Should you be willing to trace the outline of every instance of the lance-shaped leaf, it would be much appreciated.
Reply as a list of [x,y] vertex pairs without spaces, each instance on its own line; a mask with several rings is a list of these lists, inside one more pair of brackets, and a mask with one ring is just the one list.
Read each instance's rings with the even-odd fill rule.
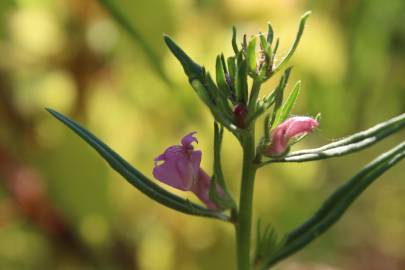
[[232,123],[232,119],[229,118],[227,113],[224,113],[220,106],[216,106],[220,101],[220,97],[215,98],[209,94],[206,87],[203,83],[198,80],[194,80],[190,82],[192,86],[195,91],[200,98],[207,106],[210,110],[215,119],[229,130],[235,134],[236,129],[237,129],[235,125]]
[[223,127],[214,122],[214,163],[213,167],[214,175],[212,178],[213,183],[211,184],[210,191],[210,198],[222,209],[231,209],[231,208],[235,209],[236,205],[233,199],[228,190],[226,185],[222,168],[221,159],[221,150],[223,135]]
[[284,103],[277,113],[275,120],[273,124],[275,127],[277,126],[285,120],[286,120],[290,113],[295,103],[300,91],[301,87],[301,81],[298,81]]
[[163,69],[161,64],[161,60],[157,54],[152,50],[150,45],[146,42],[142,35],[134,28],[126,17],[122,13],[115,4],[113,0],[98,0],[101,5],[110,13],[117,23],[123,27],[127,31],[134,41],[138,44],[141,49],[150,59],[150,63],[155,70],[160,76],[163,80],[170,84],[171,83],[168,77]]
[[128,181],[132,185],[147,196],[161,204],[173,209],[187,214],[215,218],[228,221],[229,217],[221,213],[210,210],[186,200],[167,191],[149,179],[136,169],[104,143],[91,133],[69,118],[51,109],[47,109],[51,114],[72,130],[85,141],[103,157],[108,162],[110,166]]
[[279,47],[279,38],[277,38],[276,41],[272,54],[272,61],[270,62],[274,62],[275,56]]
[[226,83],[230,91],[230,96],[231,100],[235,101],[235,92],[233,82],[233,80],[230,74],[230,71],[228,71],[227,66],[224,55],[222,53],[221,55],[221,63],[224,70],[225,77]]
[[223,100],[225,95],[219,96],[220,92],[218,91],[216,86],[213,82],[209,74],[205,72],[204,68],[195,63],[170,37],[165,35],[164,39],[166,43],[169,48],[179,61],[183,67],[184,70],[189,79],[191,85],[197,94],[200,98],[209,108],[213,115],[215,119],[226,127],[234,133],[235,127],[232,123],[232,120],[229,112],[227,109],[228,104]]
[[235,84],[236,98],[240,103],[245,104],[247,103],[248,95],[248,87],[247,76],[248,72],[247,65],[245,61],[242,61],[238,68],[235,78]]
[[227,60],[228,71],[229,75],[230,82],[234,87],[235,82],[235,78],[237,70],[236,61],[236,57],[228,57]]
[[[276,67],[274,68],[273,73],[275,73],[283,68],[287,63],[290,59],[294,53],[298,45],[304,30],[306,21],[309,16],[310,16],[311,13],[312,12],[308,11],[303,15],[301,17],[299,23],[299,27],[294,41],[292,45],[286,55]],[[276,51],[276,50],[277,49],[273,50]]]
[[167,35],[164,35],[164,40],[168,47],[174,55],[179,61],[183,67],[184,70],[189,79],[190,82],[196,79],[203,83],[204,79],[204,72],[202,67],[196,63]]
[[226,80],[226,67],[223,66],[223,60],[222,62],[223,56],[224,55],[218,55],[216,59],[216,80],[217,84],[220,89],[224,94],[227,97],[231,97],[232,95],[231,91]]
[[257,63],[256,58],[256,37],[253,37],[249,42],[247,49],[247,53],[246,55],[248,68],[250,73],[252,74],[256,74],[257,71],[256,66]]
[[[271,42],[270,44],[264,35],[265,34],[259,33],[260,45],[261,50],[265,57],[265,61],[269,62],[269,61],[272,57],[272,51]],[[267,68],[268,66],[270,64],[267,64]]]
[[195,91],[204,104],[212,110],[215,106],[214,100],[208,92],[206,86],[199,80],[194,80],[190,82],[190,83],[192,87]]
[[296,151],[291,153],[280,159],[272,159],[264,162],[259,166],[263,166],[270,163],[283,162],[304,162],[325,159],[341,156],[356,152],[372,145],[392,134],[405,128],[405,113],[363,131],[357,133],[345,138],[318,148]]
[[271,45],[266,38],[263,33],[259,33],[260,45],[260,49],[259,60],[257,64],[258,79],[264,82],[268,79],[271,74],[272,62],[273,58]]
[[328,198],[317,212],[309,220],[287,235],[285,245],[274,255],[270,258],[262,269],[266,269],[300,250],[309,244],[326,231],[337,222],[360,194],[382,174],[400,161],[405,157],[405,141],[391,150],[381,155],[362,169],[359,173],[339,188]]
[[225,93],[218,89],[209,73],[206,73],[205,80],[205,87],[207,90],[207,94],[208,94],[215,105],[215,110],[218,110],[222,117],[232,121],[233,117],[232,109],[229,103],[228,102],[228,97]]
[[235,57],[236,61],[236,66],[239,67],[242,63],[243,62],[247,61],[246,60],[246,50],[248,49],[244,49],[244,50],[239,52]]
[[239,52],[238,46],[237,43],[237,33],[236,28],[234,25],[232,28],[232,47],[234,51],[234,52],[236,56]]
[[274,36],[274,33],[273,28],[270,22],[268,22],[268,27],[267,38],[267,42],[270,46],[272,44]]
[[275,102],[274,109],[272,115],[271,122],[271,126],[275,126],[273,125],[276,119],[276,117],[282,105],[285,87],[286,87],[289,77],[292,67],[291,67],[287,69],[286,69],[283,75],[280,80],[279,84],[276,89],[274,94]]

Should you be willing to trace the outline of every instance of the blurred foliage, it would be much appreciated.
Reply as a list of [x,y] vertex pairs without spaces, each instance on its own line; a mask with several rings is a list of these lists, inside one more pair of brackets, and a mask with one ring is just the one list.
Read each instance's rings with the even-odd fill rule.
[[[253,34],[264,30],[269,19],[281,39],[280,52],[285,52],[296,31],[296,21],[305,10],[312,9],[313,13],[299,48],[291,62],[294,66],[291,83],[301,78],[303,90],[294,113],[312,115],[322,112],[321,130],[301,143],[299,147],[320,145],[373,125],[405,111],[405,26],[403,19],[405,4],[404,0],[334,0],[330,1],[308,0],[249,0],[115,1],[159,58],[160,64],[174,83],[174,90],[161,80],[141,49],[95,0],[2,0],[0,4],[0,160],[0,269],[188,269],[234,269],[233,229],[214,220],[186,216],[158,205],[140,194],[107,167],[93,151],[45,112],[44,107],[52,107],[81,122],[150,177],[154,159],[164,147],[178,142],[182,135],[194,130],[198,131],[199,147],[204,151],[203,166],[210,171],[212,159],[212,125],[209,113],[197,100],[187,83],[180,66],[164,46],[161,33],[169,33],[200,63],[213,71],[217,52],[230,53],[231,26],[235,24],[241,33]],[[282,264],[275,269],[376,269],[399,270],[405,268],[405,236],[403,198],[405,187],[403,162],[383,176],[381,180],[367,191],[337,226],[303,252]],[[403,139],[402,133],[366,151],[346,158],[303,164],[275,164],[259,172],[256,186],[255,213],[282,233],[302,222],[334,188],[378,154]],[[225,172],[230,187],[237,195],[239,182],[237,173],[241,163],[239,145],[229,134],[225,134],[224,147]],[[269,82],[264,92],[271,89],[275,82]]]

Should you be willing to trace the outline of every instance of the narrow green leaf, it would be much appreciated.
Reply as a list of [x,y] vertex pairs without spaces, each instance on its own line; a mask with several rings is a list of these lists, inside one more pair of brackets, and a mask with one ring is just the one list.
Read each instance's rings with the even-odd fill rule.
[[167,83],[172,84],[163,68],[162,69],[161,61],[160,57],[152,50],[150,45],[146,41],[143,37],[131,24],[114,3],[114,0],[98,0],[101,5],[108,11],[118,24],[126,30],[129,34],[132,39],[138,44],[141,49],[150,60],[149,62],[160,77]]
[[[272,51],[271,44],[270,44],[262,33],[259,34],[260,42],[260,47],[262,51],[264,58],[265,58],[264,61],[268,61],[271,60],[272,56]],[[267,66],[268,68],[268,63]]]
[[217,212],[212,211],[177,196],[167,191],[149,179],[131,165],[109,147],[88,131],[67,117],[51,109],[46,110],[72,130],[94,149],[108,162],[110,166],[128,181],[132,185],[147,196],[165,206],[184,213],[193,215],[209,217],[228,221],[229,217]]
[[232,120],[233,118],[232,111],[227,102],[226,97],[224,97],[223,93],[219,91],[217,87],[213,81],[209,73],[206,73],[203,68],[203,72],[204,76],[203,78],[204,83],[196,79],[191,81],[190,83],[192,87],[198,96],[209,109],[216,120],[222,124],[226,127],[231,131],[235,131],[232,125]]
[[255,74],[256,74],[257,70],[256,65],[256,37],[253,37],[250,41],[247,48],[247,62],[250,73]]
[[297,252],[309,244],[325,232],[338,221],[355,200],[359,196],[381,175],[405,157],[405,141],[394,148],[378,157],[366,166],[357,174],[334,192],[324,203],[318,211],[309,220],[287,235],[286,241],[284,247],[274,256],[270,257],[263,270],[268,268],[273,265]]
[[206,72],[205,74],[204,83],[205,87],[210,98],[214,103],[216,105],[217,105],[215,101],[216,97],[219,96],[224,99],[226,99],[227,98],[224,92],[219,90],[218,86],[215,83],[210,74],[211,73]]
[[188,77],[190,82],[196,79],[201,81],[202,83],[204,80],[204,75],[203,68],[192,60],[171,38],[167,35],[164,35],[164,40],[168,47],[181,64],[185,72]]
[[226,186],[222,169],[221,160],[221,151],[223,136],[223,127],[218,124],[218,123],[214,122],[214,169],[214,173],[217,177],[219,185],[224,188]]
[[190,57],[186,55],[184,51],[168,36],[164,36],[165,41],[167,45],[172,52],[181,63],[185,72],[189,79],[190,84],[200,98],[206,106],[208,106],[214,117],[218,121],[228,128],[229,130],[233,132],[234,128],[232,125],[232,121],[230,116],[226,109],[227,102],[221,102],[222,107],[217,107],[218,99],[224,99],[223,93],[218,91],[216,86],[209,74],[205,72],[204,68],[195,63]]
[[211,109],[215,107],[215,104],[211,96],[209,95],[205,85],[199,80],[195,80],[197,79],[193,80],[190,83],[192,87],[195,91],[204,104]]
[[262,102],[263,100],[263,104],[264,110],[268,110],[274,103],[276,99],[275,98],[276,92],[275,90],[273,91],[267,95],[263,97]]
[[[228,209],[237,207],[235,203],[227,188],[222,168],[221,159],[221,149],[223,137],[223,127],[218,124],[219,123],[214,122],[214,162],[213,167],[214,175],[212,178],[212,183],[210,189],[210,198],[219,205],[221,209]],[[219,194],[218,187],[223,191],[223,194]]]
[[226,62],[225,59],[223,52],[220,56],[221,61],[223,69],[224,69],[224,73],[226,74],[228,73],[227,68]]
[[227,63],[223,54],[221,54],[221,62],[224,69],[225,76],[226,82],[230,90],[230,96],[231,100],[235,101],[235,90],[233,84],[232,78],[229,71],[228,71],[227,67]]
[[227,63],[229,75],[232,83],[235,83],[235,78],[237,70],[236,61],[236,57],[228,57],[227,59]]
[[235,83],[236,97],[237,101],[241,102],[241,103],[245,104],[247,103],[248,95],[248,89],[247,76],[248,72],[247,65],[245,61],[241,61],[243,62],[238,66],[238,68],[235,79]]
[[246,50],[242,51],[240,51],[236,56],[236,66],[240,66],[242,63],[243,62],[245,61],[246,55]]
[[297,32],[296,37],[292,45],[286,55],[278,65],[273,71],[273,73],[274,73],[282,69],[287,63],[290,59],[294,53],[298,45],[304,30],[306,21],[312,12],[308,11],[303,15],[301,17],[299,23],[299,27]]
[[266,38],[263,33],[259,33],[260,47],[263,51],[264,50],[268,47],[268,43]]
[[234,51],[235,55],[239,53],[239,51],[237,43],[237,31],[235,26],[233,26],[232,29],[232,47]]
[[[218,94],[216,97],[212,97],[208,92],[206,86],[198,80],[191,81],[191,85],[199,97],[209,109],[214,117],[214,119],[220,123],[230,131],[237,137],[239,136],[236,132],[237,128],[232,122],[232,118],[227,116],[230,115],[223,110],[222,109],[224,108],[216,105],[221,103],[221,99]],[[211,99],[214,98],[214,100]]]
[[247,36],[245,33],[243,36],[242,44],[242,48],[245,53],[248,45],[247,40]]
[[[260,100],[259,101],[259,96],[262,83],[261,79],[257,77],[254,77],[250,92],[248,107],[248,118],[249,118],[254,114],[256,114]],[[247,81],[246,84],[246,95],[247,93],[247,85]]]
[[268,26],[267,41],[269,45],[271,45],[273,41],[274,35],[273,27],[272,26],[270,22],[268,22]]
[[223,117],[229,119],[231,122],[233,118],[233,114],[232,109],[228,101],[228,95],[219,89],[218,88],[215,84],[210,74],[206,73],[205,81],[208,94],[213,102],[215,106],[220,112]]
[[274,62],[274,59],[278,49],[279,45],[279,38],[277,38],[276,41],[273,51],[272,62]]
[[278,112],[275,120],[273,124],[275,126],[277,126],[285,120],[286,120],[290,113],[295,103],[300,91],[301,87],[301,81],[298,81],[295,85],[289,96],[287,98],[285,102],[282,106]]
[[218,55],[216,59],[216,81],[218,86],[223,93],[228,97],[232,96],[231,95],[231,92],[226,81],[225,73],[225,69],[220,55]]
[[271,121],[271,125],[272,127],[276,127],[274,124],[277,115],[283,103],[284,90],[287,84],[291,70],[293,68],[289,67],[291,68],[287,68],[284,73],[280,80],[280,81],[275,91],[274,95],[275,101],[274,100],[275,103],[272,115]]

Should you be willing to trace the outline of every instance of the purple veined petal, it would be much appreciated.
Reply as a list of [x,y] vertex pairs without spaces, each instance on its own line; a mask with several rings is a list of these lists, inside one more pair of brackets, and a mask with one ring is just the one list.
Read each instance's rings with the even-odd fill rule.
[[194,142],[198,143],[197,137],[196,139],[193,135],[197,133],[197,132],[193,131],[195,132],[192,132],[188,134],[182,138],[181,143],[182,145],[188,148],[193,148],[192,145],[193,141]]
[[176,169],[177,169],[184,187],[183,191],[184,190],[191,190],[192,188],[198,180],[198,173],[200,169],[200,165],[201,159],[202,154],[201,151],[189,151],[185,150],[184,155],[177,159],[176,162]]
[[198,176],[198,172],[200,169],[201,162],[202,156],[202,152],[199,150],[193,150],[189,155],[189,160],[192,165],[192,169],[196,176]]
[[185,191],[190,190],[198,180],[198,174],[200,167],[202,152],[200,151],[194,151],[191,143],[198,140],[192,136],[197,132],[193,132],[183,137],[182,142],[183,145],[175,145],[167,148],[164,153],[155,158],[155,166],[153,170],[153,174],[155,178],[164,183],[178,189]]
[[164,183],[177,189],[183,190],[187,190],[187,187],[184,182],[179,173],[179,171],[177,168],[176,160],[167,160],[163,163],[155,166],[153,170],[153,176],[160,181]]

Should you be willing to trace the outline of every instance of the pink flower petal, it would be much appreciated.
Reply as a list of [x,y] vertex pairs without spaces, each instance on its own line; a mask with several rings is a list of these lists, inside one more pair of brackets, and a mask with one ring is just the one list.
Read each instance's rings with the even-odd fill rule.
[[305,134],[310,132],[320,124],[314,119],[310,117],[302,116],[298,116],[296,117],[292,117],[288,119],[279,125],[273,130],[270,144],[266,150],[266,154],[270,156],[275,156],[280,155],[286,152],[288,148],[289,140],[297,136]]
[[184,187],[182,190],[191,190],[192,186],[196,185],[195,184],[198,180],[198,172],[200,168],[201,157],[202,155],[201,151],[192,151],[192,153],[189,153],[185,152],[185,154],[181,157],[176,160],[176,168],[180,177]]
[[182,138],[181,145],[176,145],[168,147],[164,152],[164,153],[155,158],[155,165],[153,172],[154,177],[160,181],[177,189],[185,191],[191,191],[210,209],[216,209],[218,208],[216,204],[209,199],[209,192],[211,183],[211,179],[200,167],[202,156],[202,152],[193,148],[192,143],[198,141],[193,135],[197,132],[192,132]]
[[194,151],[191,143],[198,140],[192,136],[196,132],[194,132],[185,136],[182,140],[182,145],[176,145],[168,147],[164,152],[164,153],[155,158],[155,166],[153,170],[153,174],[155,178],[164,183],[178,189],[187,191],[190,190],[197,180],[198,178],[198,172],[200,168],[201,158],[202,154],[201,151]]
[[198,180],[192,191],[193,191],[198,198],[207,206],[207,208],[214,210],[218,208],[216,204],[212,201],[210,200],[209,196],[209,192],[211,184],[211,179],[201,168],[198,173]]
[[187,183],[185,183],[181,177],[177,168],[177,161],[175,160],[166,160],[163,164],[155,166],[153,170],[153,176],[160,181],[175,188],[182,190],[187,190]]
[[292,117],[290,122],[286,129],[286,133],[285,135],[287,139],[297,136],[310,132],[320,124],[314,119],[309,117]]

